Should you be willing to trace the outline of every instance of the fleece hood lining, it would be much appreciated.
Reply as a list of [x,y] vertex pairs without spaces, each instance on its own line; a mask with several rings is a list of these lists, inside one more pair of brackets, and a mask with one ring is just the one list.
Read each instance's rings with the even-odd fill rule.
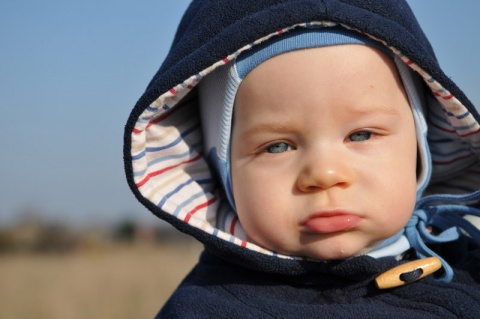
[[[160,96],[144,110],[137,120],[131,136],[131,159],[134,182],[141,196],[149,201],[164,213],[174,216],[185,223],[204,232],[222,239],[264,254],[277,256],[276,252],[271,252],[245,240],[244,236],[237,236],[240,231],[237,218],[229,212],[230,208],[222,194],[218,191],[216,182],[207,163],[202,155],[202,133],[194,88],[201,79],[217,68],[230,62],[242,52],[259,43],[298,27],[329,27],[338,25],[331,22],[309,22],[295,25],[270,34],[244,47],[167,91]],[[480,152],[480,125],[464,105],[426,72],[406,56],[383,41],[367,35],[382,43],[407,65],[421,76],[436,98],[429,98],[428,119],[429,132],[428,136],[433,166],[431,182],[437,183],[428,189],[426,193],[458,193],[458,189],[465,193],[471,193],[479,188],[480,169],[477,165]],[[472,169],[464,172],[464,167]],[[349,26],[339,25],[350,30]],[[280,256],[286,258],[296,258],[288,256]]]

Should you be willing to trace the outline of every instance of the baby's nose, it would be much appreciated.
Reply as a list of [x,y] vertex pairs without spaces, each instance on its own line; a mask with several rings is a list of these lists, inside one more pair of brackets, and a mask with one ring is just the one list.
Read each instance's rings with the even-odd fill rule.
[[340,187],[344,188],[351,184],[353,177],[352,163],[349,163],[348,159],[339,152],[331,151],[327,152],[323,150],[321,153],[317,152],[313,154],[306,154],[303,158],[302,164],[297,181],[297,186],[301,191],[306,192],[322,189],[327,189],[333,187]]

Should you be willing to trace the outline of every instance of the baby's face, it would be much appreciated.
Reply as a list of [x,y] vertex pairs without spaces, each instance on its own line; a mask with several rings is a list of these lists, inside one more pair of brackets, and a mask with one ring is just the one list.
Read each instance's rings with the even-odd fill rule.
[[406,224],[413,210],[416,196],[416,137],[413,116],[404,90],[393,63],[387,56],[372,48],[360,45],[337,46],[294,51],[271,58],[260,65],[245,77],[237,93],[232,137],[231,164],[233,190],[238,217],[250,240],[263,247],[283,254],[325,260],[339,259],[366,253],[385,239],[399,232]]

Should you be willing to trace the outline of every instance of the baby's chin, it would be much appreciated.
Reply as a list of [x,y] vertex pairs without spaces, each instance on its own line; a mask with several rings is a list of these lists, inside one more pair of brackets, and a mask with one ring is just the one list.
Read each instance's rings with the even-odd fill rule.
[[284,255],[300,257],[305,258],[310,260],[325,261],[343,260],[364,255],[373,250],[377,246],[382,242],[380,241],[365,247],[357,247],[345,245],[344,246],[323,248],[315,249],[309,249],[298,251],[286,251],[283,253]]
[[384,241],[386,239],[380,239],[372,241],[372,238],[360,238],[357,236],[350,236],[344,237],[345,234],[332,234],[327,238],[319,239],[311,236],[307,236],[298,241],[270,242],[266,241],[262,242],[262,238],[256,240],[249,235],[248,240],[265,249],[286,256],[311,260],[322,261],[327,261],[342,260],[367,254]]

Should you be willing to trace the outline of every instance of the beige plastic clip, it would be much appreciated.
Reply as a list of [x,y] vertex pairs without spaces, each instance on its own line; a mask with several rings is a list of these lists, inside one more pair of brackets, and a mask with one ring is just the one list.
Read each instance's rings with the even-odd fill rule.
[[386,289],[401,286],[406,284],[409,282],[406,282],[401,279],[401,275],[415,271],[420,270],[421,274],[414,281],[418,280],[424,277],[433,273],[442,267],[441,262],[436,256],[427,258],[416,260],[400,265],[385,272],[379,276],[375,279],[377,287],[380,289]]

